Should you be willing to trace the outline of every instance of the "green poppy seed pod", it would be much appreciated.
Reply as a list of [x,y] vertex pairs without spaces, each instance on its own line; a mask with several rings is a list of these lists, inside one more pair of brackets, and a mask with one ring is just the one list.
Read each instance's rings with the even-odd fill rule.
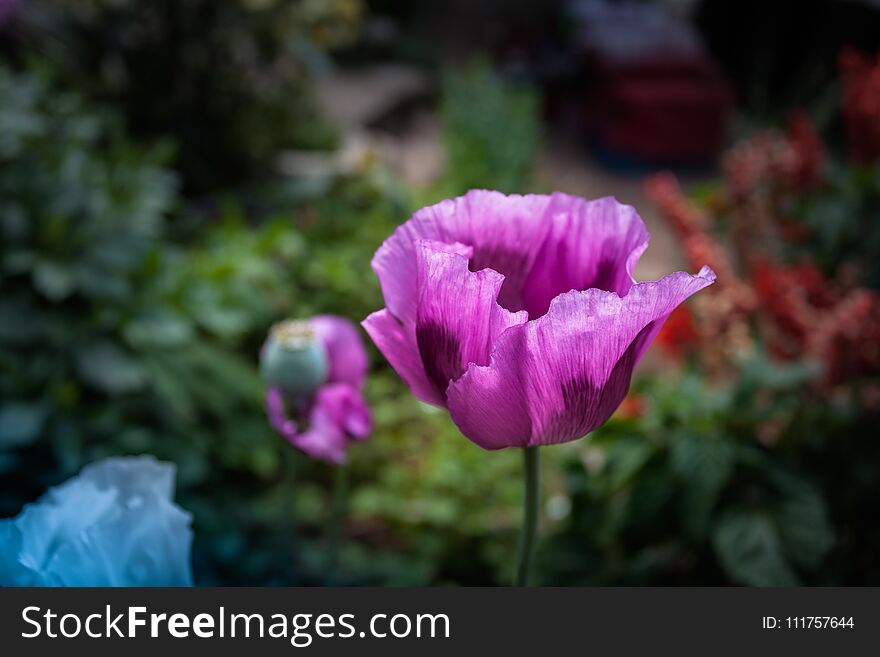
[[326,352],[308,321],[294,320],[286,320],[273,326],[260,355],[260,371],[267,385],[281,389],[285,393],[297,397],[304,397],[313,393],[326,381],[328,373],[328,361]]

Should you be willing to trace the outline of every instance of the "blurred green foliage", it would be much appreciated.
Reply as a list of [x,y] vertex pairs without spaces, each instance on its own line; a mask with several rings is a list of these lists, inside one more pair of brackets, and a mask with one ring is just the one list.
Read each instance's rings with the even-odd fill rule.
[[36,0],[22,4],[23,26],[32,47],[53,61],[68,83],[79,92],[119,109],[131,134],[144,139],[172,137],[176,148],[175,165],[188,192],[204,193],[271,175],[279,148],[331,148],[336,140],[332,129],[315,113],[306,84],[315,71],[328,67],[326,49],[346,45],[357,36],[362,10],[360,0],[332,0],[328,2],[268,0],[150,0]]
[[[279,445],[261,418],[261,385],[251,362],[260,334],[285,301],[282,261],[302,247],[296,236],[275,223],[254,236],[240,228],[231,249],[217,238],[187,253],[162,239],[166,216],[176,204],[175,177],[160,165],[164,149],[139,148],[120,135],[117,119],[50,88],[43,76],[1,72],[0,93],[7,101],[0,110],[3,132],[0,225],[2,359],[0,427],[3,478],[0,514],[9,515],[47,486],[71,475],[86,463],[111,453],[149,452],[178,463],[183,494],[223,496],[223,480],[239,479],[242,491],[261,492],[267,479],[278,477]],[[247,532],[265,520],[253,519],[234,529],[227,525],[235,507],[211,503],[197,513],[197,531],[217,519],[229,533]]]
[[828,275],[838,274],[847,268],[857,268],[860,279],[873,288],[880,289],[880,166],[853,166],[830,162],[827,183],[811,193],[792,200],[787,209],[791,217],[809,229],[809,243],[803,246]]
[[540,136],[538,95],[534,90],[515,85],[493,71],[487,61],[477,58],[462,69],[450,69],[443,75],[441,107],[448,160],[445,182],[449,187],[450,195],[456,195],[473,188],[491,188],[508,193],[521,193],[529,185]]
[[[567,471],[572,498],[571,523],[546,546],[545,570],[553,582],[584,584],[740,584],[758,586],[791,586],[801,584],[856,583],[865,572],[853,572],[847,559],[830,559],[840,535],[867,528],[868,518],[853,514],[833,516],[831,501],[841,480],[829,485],[798,460],[812,451],[829,453],[830,441],[846,444],[846,451],[863,449],[867,434],[834,435],[835,423],[847,422],[854,409],[831,404],[824,408],[802,404],[804,389],[821,371],[810,363],[775,365],[763,354],[755,354],[741,362],[741,377],[729,386],[709,388],[697,371],[686,371],[679,377],[643,379],[637,392],[646,403],[644,416],[613,420],[585,440],[580,460],[569,463]],[[860,545],[847,557],[865,556],[877,546]],[[846,480],[853,472],[852,465],[836,476]]]

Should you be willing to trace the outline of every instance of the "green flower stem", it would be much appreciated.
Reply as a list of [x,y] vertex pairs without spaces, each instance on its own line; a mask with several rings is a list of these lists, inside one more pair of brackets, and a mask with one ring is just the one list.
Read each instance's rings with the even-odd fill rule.
[[349,480],[349,468],[347,464],[342,464],[334,467],[333,495],[332,504],[328,520],[327,535],[327,549],[325,569],[327,581],[331,584],[336,578],[336,569],[342,537],[342,530],[347,512]]
[[540,502],[540,461],[538,447],[527,447],[523,449],[524,461],[524,494],[523,521],[520,538],[517,569],[514,585],[519,587],[528,586],[531,572],[538,532],[537,528]]
[[282,549],[287,556],[289,582],[292,586],[297,584],[299,571],[297,524],[295,499],[297,494],[297,452],[293,447],[285,446],[282,459],[282,473],[285,480],[282,484],[287,490],[287,498],[290,502],[289,511]]

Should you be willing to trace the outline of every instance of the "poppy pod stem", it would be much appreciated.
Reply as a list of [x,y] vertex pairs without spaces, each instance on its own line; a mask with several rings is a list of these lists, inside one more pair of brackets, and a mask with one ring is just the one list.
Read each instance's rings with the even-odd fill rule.
[[524,459],[524,492],[523,521],[520,538],[517,570],[514,585],[519,587],[528,586],[538,534],[537,530],[540,499],[540,460],[538,447],[524,447],[523,451]]
[[327,581],[331,583],[337,579],[335,573],[342,536],[342,529],[347,511],[347,503],[349,483],[349,466],[344,463],[334,467],[333,482],[332,505],[329,518],[327,534],[328,543],[326,557],[326,565],[325,569]]
[[287,556],[290,585],[297,585],[299,576],[298,533],[295,502],[297,493],[297,451],[289,447],[284,449],[284,455],[282,465],[282,476],[285,480],[281,486],[286,486],[290,501],[289,512],[282,542],[282,549],[286,550],[292,547],[292,551]]

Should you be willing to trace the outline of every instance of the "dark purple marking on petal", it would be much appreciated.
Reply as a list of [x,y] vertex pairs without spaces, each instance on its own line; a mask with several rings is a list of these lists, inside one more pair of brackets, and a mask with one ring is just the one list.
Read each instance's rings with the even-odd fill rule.
[[582,437],[595,429],[605,422],[617,408],[628,392],[632,375],[644,342],[651,333],[656,323],[652,321],[642,329],[617,362],[605,384],[599,389],[586,377],[568,380],[562,384],[562,392],[564,407],[546,426],[544,430],[545,435],[560,437],[570,440]]
[[456,336],[443,325],[434,323],[417,324],[416,331],[416,337],[420,355],[427,375],[431,383],[435,385],[442,398],[446,399],[446,390],[450,381],[460,376],[462,369],[462,356],[460,343]]
[[411,333],[386,308],[373,313],[362,322],[363,327],[386,358],[411,389],[414,395],[423,402],[440,406],[444,405],[444,397],[437,394],[435,387],[425,372],[416,342],[414,328]]
[[607,291],[616,291],[619,285],[620,273],[620,266],[618,262],[611,258],[603,257],[598,265],[592,280],[578,286],[582,289],[595,288]]

